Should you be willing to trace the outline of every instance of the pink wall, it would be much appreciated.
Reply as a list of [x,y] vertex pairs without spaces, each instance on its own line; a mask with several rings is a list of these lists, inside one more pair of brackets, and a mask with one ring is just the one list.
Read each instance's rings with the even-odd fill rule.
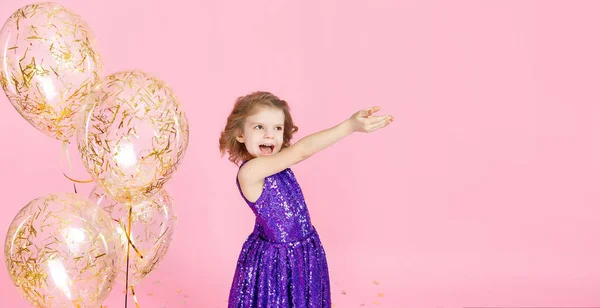
[[[370,135],[355,135],[294,168],[304,190],[314,222],[320,232],[330,263],[333,298],[336,307],[411,307],[518,306],[600,306],[600,219],[598,185],[600,181],[600,83],[599,2],[591,1],[199,1],[89,1],[67,0],[59,2],[82,15],[95,31],[107,74],[126,69],[143,69],[167,81],[181,99],[190,121],[191,137],[186,158],[168,187],[180,218],[171,249],[161,267],[136,288],[141,307],[224,307],[241,243],[252,229],[253,218],[234,186],[236,167],[218,155],[217,138],[236,97],[255,90],[269,90],[289,101],[301,136],[337,123],[359,108],[377,104],[396,117],[391,127]],[[32,198],[51,192],[71,191],[70,182],[62,177],[60,144],[33,129],[2,96],[0,100],[0,169],[3,175],[1,229],[4,233],[16,212]],[[1,307],[27,307],[8,277],[5,266],[0,266]],[[4,21],[14,9],[30,3],[22,0],[0,1],[0,21]],[[123,307],[122,290],[115,290],[105,304],[111,307]],[[85,177],[80,160],[75,158],[75,175]],[[92,186],[78,186],[86,195]]]

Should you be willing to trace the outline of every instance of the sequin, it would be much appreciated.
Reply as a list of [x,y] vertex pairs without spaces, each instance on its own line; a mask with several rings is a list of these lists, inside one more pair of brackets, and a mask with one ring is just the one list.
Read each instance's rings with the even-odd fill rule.
[[318,307],[331,308],[331,300],[329,275],[325,252],[317,232],[312,224],[302,191],[291,169],[287,169],[265,178],[262,193],[256,202],[250,202],[241,194],[256,216],[254,229],[243,245],[238,260],[229,296],[228,308],[273,307]]

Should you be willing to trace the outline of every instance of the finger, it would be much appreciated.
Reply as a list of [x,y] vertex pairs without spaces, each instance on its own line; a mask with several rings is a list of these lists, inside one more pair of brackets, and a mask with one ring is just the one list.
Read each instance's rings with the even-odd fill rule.
[[379,106],[375,106],[373,107],[367,108],[360,111],[360,115],[363,116],[367,117],[380,110],[382,108]]
[[374,116],[370,117],[366,120],[365,121],[367,125],[379,123],[379,122],[392,119],[392,117],[388,115],[384,115],[386,116]]
[[370,108],[369,108],[367,117],[370,117],[371,116],[380,110],[381,110],[381,107],[379,106],[375,106]]
[[368,124],[366,128],[367,132],[371,132],[384,127],[388,125],[393,121],[389,119],[384,121],[383,121],[373,124],[369,125]]
[[374,106],[370,108],[371,114],[375,113],[381,110],[381,107],[379,106]]

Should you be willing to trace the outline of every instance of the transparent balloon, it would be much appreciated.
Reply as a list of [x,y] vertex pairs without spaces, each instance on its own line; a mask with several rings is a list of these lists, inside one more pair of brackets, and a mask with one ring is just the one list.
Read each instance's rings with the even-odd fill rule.
[[[126,252],[128,240],[127,230],[130,230],[129,236],[131,240],[129,270],[129,285],[135,285],[141,281],[157,267],[166,255],[170,246],[177,221],[177,217],[173,211],[173,200],[164,189],[148,199],[135,204],[130,207],[117,202],[99,187],[97,185],[90,194],[90,199],[109,214],[114,223],[120,238],[121,250]],[[121,259],[118,265],[120,273],[118,281],[124,284],[127,272],[126,256]],[[129,222],[129,211],[131,207],[131,226]]]
[[83,163],[92,178],[108,192],[114,200],[124,204],[135,204],[156,194],[172,176],[183,158],[188,145],[189,129],[185,114],[177,98],[171,89],[161,80],[141,71],[126,71],[113,74],[102,80],[93,90],[82,112],[82,121],[77,133],[78,147]]
[[93,85],[99,81],[102,68],[100,57],[95,47],[95,41],[92,31],[81,17],[57,3],[48,2],[24,6],[15,11],[8,19],[0,31],[0,41],[2,53],[0,55],[0,83],[8,99],[21,116],[42,133],[62,141],[70,139],[76,133],[77,116]]
[[108,214],[88,199],[71,193],[45,195],[30,202],[14,217],[7,233],[4,248],[6,265],[10,276],[24,297],[37,307],[98,307],[110,293],[116,281],[118,271],[116,264],[123,255],[115,229]]

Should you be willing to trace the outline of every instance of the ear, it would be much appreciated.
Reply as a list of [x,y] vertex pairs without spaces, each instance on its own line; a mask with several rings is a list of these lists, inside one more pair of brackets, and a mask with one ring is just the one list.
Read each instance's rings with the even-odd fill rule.
[[242,132],[239,132],[236,137],[236,140],[241,143],[244,143],[244,137]]

